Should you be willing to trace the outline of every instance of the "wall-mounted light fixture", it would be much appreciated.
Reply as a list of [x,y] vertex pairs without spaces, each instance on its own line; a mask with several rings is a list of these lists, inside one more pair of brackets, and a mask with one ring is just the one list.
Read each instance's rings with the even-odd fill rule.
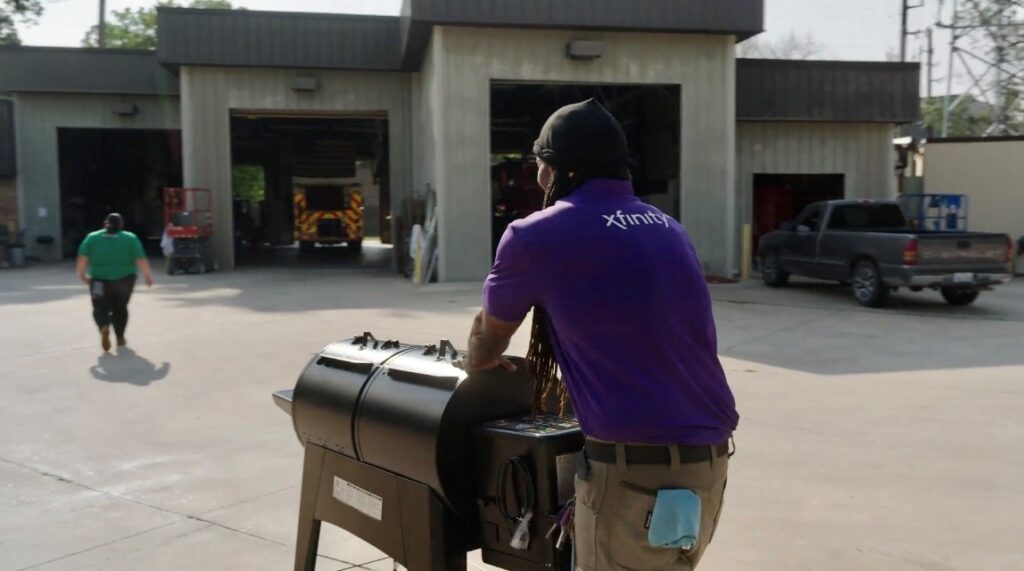
[[317,77],[307,76],[295,76],[290,79],[289,84],[290,89],[301,92],[311,92],[316,91],[319,87],[319,81]]
[[593,60],[601,58],[604,54],[605,47],[604,42],[596,41],[570,41],[566,47],[566,54],[569,59],[578,60]]
[[126,103],[120,103],[116,104],[111,108],[111,112],[116,115],[128,117],[137,115],[139,111],[138,106],[134,103],[128,102]]

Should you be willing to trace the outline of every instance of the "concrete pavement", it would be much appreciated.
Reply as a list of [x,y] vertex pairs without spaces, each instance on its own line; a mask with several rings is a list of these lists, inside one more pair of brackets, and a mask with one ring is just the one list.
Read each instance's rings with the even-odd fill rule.
[[[291,568],[302,453],[288,420],[271,402],[270,392],[291,387],[309,356],[327,343],[365,330],[416,344],[464,338],[479,301],[478,287],[440,286],[418,291],[372,262],[387,255],[369,248],[365,261],[244,269],[229,273],[162,278],[153,290],[140,289],[131,306],[130,351],[102,356],[89,313],[87,296],[66,264],[0,273],[0,509],[0,570],[278,570]],[[743,415],[721,527],[701,569],[798,571],[888,569],[1011,571],[1024,568],[1024,548],[1016,515],[1024,509],[1024,282],[983,295],[975,308],[949,308],[934,294],[899,295],[891,310],[864,310],[836,286],[804,284],[774,292],[752,283],[714,288],[722,354]],[[383,554],[343,532],[325,525],[318,569],[392,569]],[[512,353],[525,351],[526,330],[516,337]]]

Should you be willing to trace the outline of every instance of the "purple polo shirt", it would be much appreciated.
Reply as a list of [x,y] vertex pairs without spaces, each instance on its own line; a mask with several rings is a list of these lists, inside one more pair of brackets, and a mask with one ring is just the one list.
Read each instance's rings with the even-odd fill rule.
[[510,225],[500,243],[494,265],[483,287],[483,306],[490,315],[505,322],[521,322],[534,305],[546,309],[553,334],[556,357],[584,434],[606,440],[637,443],[709,445],[724,441],[738,425],[735,402],[717,355],[717,342],[710,297],[701,266],[687,233],[678,222],[635,197],[631,182],[605,179],[590,181],[553,206]]

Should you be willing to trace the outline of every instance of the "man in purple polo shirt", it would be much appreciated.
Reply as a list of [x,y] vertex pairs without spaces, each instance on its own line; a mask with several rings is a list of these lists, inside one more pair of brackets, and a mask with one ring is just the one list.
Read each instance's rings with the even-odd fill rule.
[[[678,221],[636,198],[630,181],[628,148],[621,126],[602,106],[591,100],[560,109],[547,121],[534,148],[540,168],[539,183],[547,190],[546,209],[512,224],[503,236],[483,294],[483,309],[474,322],[465,367],[470,371],[515,366],[500,356],[531,309],[536,310],[528,359],[537,377],[537,409],[561,396],[570,403],[586,436],[586,468],[577,480],[575,538],[578,569],[593,571],[629,569],[687,570],[695,568],[717,525],[726,483],[730,438],[738,422],[734,399],[717,356],[717,342],[709,293],[695,249]],[[676,510],[681,521],[700,522],[691,541],[652,546],[650,527],[658,490],[691,490],[699,500],[698,512],[679,495],[668,494],[659,510]]]

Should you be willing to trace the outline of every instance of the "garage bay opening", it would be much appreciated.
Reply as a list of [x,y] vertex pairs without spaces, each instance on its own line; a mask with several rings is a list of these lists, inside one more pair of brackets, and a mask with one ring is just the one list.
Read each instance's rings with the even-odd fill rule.
[[368,256],[383,266],[391,263],[391,249],[382,245],[390,243],[390,198],[388,174],[388,122],[384,113],[355,116],[301,116],[235,112],[231,118],[233,207],[236,261],[241,263],[305,260],[359,260],[365,242],[375,245]]
[[782,223],[794,220],[803,209],[814,202],[843,199],[845,195],[845,176],[841,174],[754,174],[752,250],[756,253],[761,236],[780,229]]
[[182,180],[180,130],[163,130],[61,128],[57,131],[61,206],[61,222],[63,242],[60,246],[63,258],[75,257],[78,246],[86,234],[101,228],[105,216],[111,212],[119,212],[125,217],[126,229],[136,234],[151,254],[157,254],[163,229],[163,188],[181,186]]
[[680,216],[680,169],[681,97],[679,85],[616,85],[491,82],[492,254],[508,224],[541,209],[544,192],[536,182],[537,169],[532,152],[533,144],[547,118],[562,106],[592,98],[596,99],[620,121],[626,133],[635,164],[632,170],[635,189],[640,198],[676,218]]

